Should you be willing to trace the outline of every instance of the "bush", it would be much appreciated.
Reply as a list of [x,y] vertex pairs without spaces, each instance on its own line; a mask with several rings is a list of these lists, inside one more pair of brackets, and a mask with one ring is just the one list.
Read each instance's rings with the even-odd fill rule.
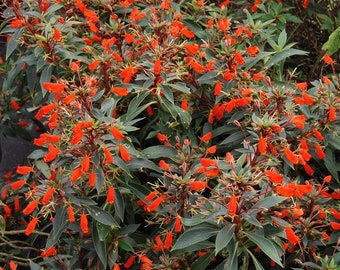
[[[13,1],[4,13],[6,21],[2,33],[9,35],[5,62],[1,65],[8,72],[3,84],[1,96],[2,125],[7,135],[26,132],[21,128],[23,117],[33,120],[42,131],[32,142],[40,148],[29,155],[30,166],[18,166],[14,175],[8,174],[2,190],[2,251],[0,259],[12,269],[19,265],[37,269],[206,269],[263,269],[267,268],[336,269],[339,259],[340,214],[338,210],[339,188],[339,77],[336,71],[336,55],[324,53],[320,63],[329,73],[321,75],[320,80],[304,81],[286,61],[289,57],[306,56],[308,52],[294,47],[285,28],[286,22],[301,23],[296,10],[275,1],[256,1],[255,5],[240,1],[227,1],[217,4],[201,1],[104,1],[58,0],[52,1]],[[18,234],[27,236],[24,242],[18,239]],[[304,0],[303,9],[310,8]]]

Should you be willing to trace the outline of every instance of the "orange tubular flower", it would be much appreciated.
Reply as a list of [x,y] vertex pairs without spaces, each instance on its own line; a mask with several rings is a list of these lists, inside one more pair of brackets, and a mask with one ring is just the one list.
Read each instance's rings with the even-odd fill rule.
[[126,262],[125,262],[123,266],[124,266],[125,270],[126,269],[132,268],[130,267],[134,264],[135,256],[131,255],[133,256],[130,256]]
[[59,154],[60,150],[60,149],[56,147],[55,148],[53,144],[49,144],[48,147],[49,152],[43,157],[44,161],[45,162],[47,163],[54,160],[57,156]]
[[285,149],[284,147],[284,152],[285,156],[287,159],[289,161],[294,164],[298,164],[299,162],[299,157],[293,153],[290,149],[286,147]]
[[72,183],[76,181],[81,175],[82,174],[82,170],[81,167],[76,168],[73,172],[72,172],[70,180]]
[[38,200],[34,200],[32,201],[24,208],[22,212],[24,215],[28,215],[32,213],[36,208],[38,205],[39,201]]
[[43,88],[47,91],[53,94],[56,94],[56,100],[59,100],[63,91],[66,87],[66,84],[60,83],[44,82],[43,84]]
[[110,131],[115,139],[119,141],[122,141],[124,138],[124,136],[119,129],[114,126],[111,126],[110,129]]
[[305,128],[304,127],[304,123],[306,119],[305,115],[296,115],[291,117],[290,122],[298,128],[301,129]]
[[294,195],[295,191],[295,188],[288,184],[284,184],[286,185],[278,186],[277,185],[276,190],[278,194],[286,197],[290,197]]
[[190,182],[190,190],[193,191],[200,191],[206,188],[207,187],[207,183],[203,181],[192,181],[194,182]]
[[176,216],[174,228],[174,230],[176,233],[180,233],[182,231],[182,227],[181,218],[180,216]]
[[25,24],[25,23],[24,19],[15,19],[12,21],[11,22],[10,26],[13,28],[18,28]]
[[89,187],[92,188],[95,186],[96,180],[96,176],[95,172],[91,171],[93,172],[90,172],[89,177]]
[[18,111],[20,109],[20,105],[14,100],[12,100],[11,99],[10,104],[13,110]]
[[164,248],[165,250],[169,250],[172,244],[173,239],[173,235],[171,231],[167,232],[164,243]]
[[119,77],[124,80],[122,81],[125,83],[129,83],[134,75],[138,72],[138,69],[134,67],[130,66],[129,66],[124,69],[124,70],[120,72]]
[[285,230],[288,241],[294,246],[301,241],[300,240],[300,239],[295,233],[291,227],[287,226],[286,228],[285,226]]
[[37,217],[33,217],[35,218],[32,218],[30,222],[28,224],[25,230],[25,235],[28,236],[33,233],[38,222],[38,218]]
[[45,205],[49,203],[55,191],[55,188],[51,187],[53,188],[48,189],[44,196],[43,196],[42,200],[42,204]]
[[103,148],[104,153],[105,157],[105,164],[111,164],[114,160],[110,151],[108,148]]
[[124,145],[119,145],[119,151],[122,159],[126,162],[128,162],[132,160],[132,158]]
[[258,149],[261,155],[263,155],[267,154],[267,144],[264,138],[261,136],[259,139],[258,145]]
[[281,184],[283,180],[284,176],[283,175],[278,173],[274,171],[265,171],[264,173],[266,177],[268,177],[272,183]]
[[107,201],[109,204],[113,204],[115,201],[115,191],[114,187],[110,186],[108,188],[107,197]]
[[159,59],[157,59],[154,64],[154,75],[157,76],[160,74],[162,66],[161,65],[161,60]]
[[33,167],[27,166],[18,166],[16,170],[16,173],[19,174],[24,175],[29,173],[33,171]]
[[202,136],[200,140],[204,142],[208,142],[211,138],[212,136],[212,132],[210,132],[206,133],[206,134]]
[[158,165],[164,170],[169,171],[170,169],[170,165],[163,160],[160,160]]
[[82,173],[87,173],[89,169],[90,165],[90,158],[87,154],[86,157],[85,155],[81,163],[81,169]]
[[340,223],[336,222],[330,222],[330,225],[333,230],[340,230]]
[[216,96],[220,96],[221,92],[222,92],[223,84],[221,81],[218,81],[215,86],[215,88],[214,95]]
[[68,206],[67,210],[69,222],[71,222],[71,223],[75,221],[74,211],[72,207],[73,206]]
[[89,233],[88,221],[87,216],[85,213],[82,213],[80,219],[80,226],[83,233],[85,234]]
[[203,66],[195,61],[191,61],[190,63],[191,67],[195,70],[194,71],[200,74],[204,72],[205,70],[204,66]]
[[234,194],[233,194],[230,199],[228,209],[228,213],[230,216],[234,216],[237,212],[237,204],[238,204],[237,200],[237,196]]
[[218,166],[218,162],[215,160],[210,159],[206,158],[202,158],[201,157],[200,162],[203,167]]
[[329,113],[328,118],[330,122],[334,122],[336,118],[336,111],[334,106],[330,106],[329,111]]
[[112,86],[111,91],[114,93],[119,96],[127,96],[128,94],[128,90],[127,88],[119,87],[113,87]]
[[21,188],[26,182],[26,180],[19,180],[10,184],[10,188],[13,190],[17,190]]
[[315,149],[318,157],[320,158],[318,159],[324,159],[326,156],[323,150],[320,145],[316,143],[315,145]]
[[50,247],[49,249],[45,250],[41,253],[41,257],[43,258],[50,257],[58,255],[57,254],[56,250],[54,246]]
[[164,201],[164,198],[165,197],[161,196],[157,198],[148,206],[146,206],[146,212],[151,212],[157,209],[158,207],[161,203],[162,202]]
[[325,54],[324,57],[324,61],[326,64],[333,65],[334,64],[334,60],[327,54]]

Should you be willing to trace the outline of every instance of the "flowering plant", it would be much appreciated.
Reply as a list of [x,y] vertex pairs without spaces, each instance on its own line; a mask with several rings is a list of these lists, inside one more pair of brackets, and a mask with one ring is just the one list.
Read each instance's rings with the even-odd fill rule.
[[[37,269],[41,267],[52,269],[263,269],[269,265],[280,267],[319,267],[319,263],[332,267],[338,263],[340,218],[338,162],[335,151],[339,149],[339,78],[336,72],[334,57],[325,53],[321,64],[331,72],[312,82],[300,81],[293,72],[285,73],[285,60],[291,56],[304,56],[306,51],[293,48],[285,29],[284,19],[293,22],[299,20],[279,1],[258,1],[250,5],[242,1],[224,2],[217,4],[201,1],[143,1],[28,0],[12,2],[4,13],[8,25],[1,31],[9,36],[4,67],[8,72],[2,88],[1,104],[8,107],[5,120],[11,120],[19,126],[24,115],[31,117],[42,131],[32,142],[40,148],[31,153],[28,165],[18,166],[15,175],[8,175],[1,192],[3,205],[2,240],[18,252],[8,263],[13,270],[17,264]],[[27,235],[25,249],[11,240],[13,232]],[[307,1],[303,1],[303,8],[309,7]]]

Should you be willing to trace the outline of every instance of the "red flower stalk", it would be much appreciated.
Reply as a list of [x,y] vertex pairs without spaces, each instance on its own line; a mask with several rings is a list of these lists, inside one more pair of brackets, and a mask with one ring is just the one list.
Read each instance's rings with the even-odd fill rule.
[[287,226],[286,228],[285,226],[285,230],[288,241],[294,246],[301,241],[300,240],[300,239],[295,233],[291,227]]
[[36,208],[38,205],[39,201],[38,200],[34,200],[32,201],[24,208],[22,212],[23,212],[24,215],[28,215],[32,213]]
[[55,191],[55,188],[51,187],[51,188],[47,190],[47,191],[43,197],[41,202],[42,202],[43,205],[45,205],[49,203]]
[[10,188],[13,190],[17,190],[21,188],[26,182],[26,180],[19,180],[10,184]]
[[119,151],[122,159],[126,162],[128,162],[132,160],[132,158],[124,145],[119,145]]
[[73,208],[71,207],[73,206],[68,206],[67,210],[69,222],[71,222],[71,223],[75,221],[75,217]]
[[110,129],[110,131],[115,139],[119,141],[122,141],[124,138],[124,136],[119,129],[114,126],[111,126]]
[[234,194],[233,194],[230,199],[228,209],[228,213],[230,216],[234,216],[237,212],[237,204],[238,204],[237,200],[237,196]]
[[19,174],[24,175],[29,173],[33,171],[33,167],[27,166],[18,166],[16,170],[16,173]]
[[207,182],[203,181],[192,181],[194,182],[190,182],[190,190],[193,191],[200,191],[206,188],[207,186]]
[[109,204],[113,204],[115,201],[115,191],[114,187],[110,186],[108,187],[107,196],[107,201]]
[[38,218],[37,217],[33,217],[35,218],[32,218],[30,222],[28,224],[25,230],[25,235],[28,236],[33,233],[38,222]]
[[85,213],[82,213],[80,219],[80,227],[83,233],[85,234],[89,233],[88,221],[87,216]]

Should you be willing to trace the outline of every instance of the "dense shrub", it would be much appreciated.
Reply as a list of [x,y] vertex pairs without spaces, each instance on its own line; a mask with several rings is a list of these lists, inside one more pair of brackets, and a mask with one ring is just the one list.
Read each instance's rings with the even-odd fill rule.
[[[339,148],[339,78],[336,68],[337,50],[331,38],[327,50],[317,62],[325,71],[318,80],[310,81],[286,60],[290,57],[307,57],[308,52],[294,47],[286,29],[286,23],[297,24],[302,22],[295,10],[277,0],[251,3],[240,1],[215,3],[200,1],[83,1],[79,0],[31,1],[12,1],[4,13],[6,24],[1,32],[8,35],[6,58],[1,67],[8,71],[1,92],[1,126],[6,134],[25,133],[23,119],[35,122],[42,132],[32,143],[40,148],[31,153],[29,166],[19,166],[14,174],[8,173],[5,177],[1,195],[3,212],[0,260],[12,270],[18,265],[39,269],[214,269],[265,269],[271,268],[336,269],[339,259],[340,197],[337,152]],[[302,9],[307,13],[316,4],[302,1]]]

